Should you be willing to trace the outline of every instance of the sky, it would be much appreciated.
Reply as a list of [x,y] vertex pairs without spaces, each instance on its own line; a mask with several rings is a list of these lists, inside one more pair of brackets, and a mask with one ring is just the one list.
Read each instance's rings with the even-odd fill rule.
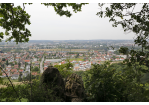
[[[46,6],[42,5],[39,3],[34,3],[31,5],[26,5],[25,8],[26,12],[30,15],[31,15],[30,22],[31,20],[31,25],[27,25],[26,27],[31,31],[32,36],[28,38],[31,40],[86,40],[105,39],[110,39],[117,40],[122,39],[127,40],[131,39],[131,40],[136,36],[135,33],[132,32],[128,34],[124,33],[124,32],[121,26],[116,27],[112,27],[112,22],[109,22],[109,18],[101,18],[95,14],[100,11],[100,6],[99,8],[98,3],[90,3],[82,7],[82,11],[77,13],[72,12],[72,11],[71,7],[67,8],[72,14],[73,15],[69,18],[65,16],[60,17],[54,10],[54,9],[52,6],[47,8]],[[15,3],[15,7],[16,6],[21,4]]]

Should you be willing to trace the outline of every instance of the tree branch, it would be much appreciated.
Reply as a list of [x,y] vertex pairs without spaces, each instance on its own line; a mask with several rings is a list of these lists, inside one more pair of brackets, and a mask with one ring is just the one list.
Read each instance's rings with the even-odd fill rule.
[[15,90],[13,85],[11,81],[8,77],[7,73],[1,68],[3,67],[0,67],[0,68],[6,75],[6,76],[11,84],[11,86],[12,86],[14,91],[15,91],[16,94],[19,99],[20,103],[21,101],[18,94],[17,95],[17,91]]

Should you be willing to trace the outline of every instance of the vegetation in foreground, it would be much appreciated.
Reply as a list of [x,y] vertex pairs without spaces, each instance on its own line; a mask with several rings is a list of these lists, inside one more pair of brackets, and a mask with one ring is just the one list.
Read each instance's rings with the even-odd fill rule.
[[[73,73],[75,73],[81,76],[83,80],[86,96],[83,98],[88,102],[148,102],[149,100],[149,94],[148,96],[149,90],[149,85],[148,83],[145,75],[149,75],[147,74],[141,73],[141,76],[135,73],[135,69],[132,68],[134,67],[130,67],[125,64],[121,63],[113,64],[110,65],[110,62],[105,62],[105,63],[101,65],[97,64],[98,65],[93,65],[93,68],[89,70],[85,71],[70,71],[72,70],[65,71],[66,67],[69,68],[70,62],[69,62],[65,65],[60,65],[59,67],[55,66],[59,69],[60,73],[63,77],[63,78],[67,77]],[[7,87],[5,88],[1,88],[0,90],[1,96],[0,101],[9,102],[37,102],[45,102],[43,101],[50,102],[57,102],[61,101],[61,99],[53,94],[52,89],[47,93],[50,98],[51,96],[50,100],[46,100],[44,91],[43,89],[38,87],[40,87],[40,78],[39,76],[37,80],[37,78],[33,80],[32,81],[32,85],[30,82],[26,82],[26,84],[20,85],[15,85],[12,87],[10,83],[6,83]]]

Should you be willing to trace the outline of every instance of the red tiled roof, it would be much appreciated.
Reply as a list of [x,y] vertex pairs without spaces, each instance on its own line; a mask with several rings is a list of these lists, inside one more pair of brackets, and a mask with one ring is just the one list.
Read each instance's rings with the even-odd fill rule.
[[16,59],[20,59],[22,57],[16,57]]
[[39,63],[39,61],[35,61],[35,63]]
[[6,76],[6,74],[9,76],[9,73],[5,73],[7,74],[3,73],[1,74],[4,76]]
[[65,64],[65,61],[62,61],[61,64]]
[[30,62],[30,60],[23,60],[26,62]]
[[37,75],[37,72],[32,72],[32,75]]
[[44,71],[45,70],[49,67],[44,67]]
[[19,73],[17,72],[12,73],[14,74],[18,74],[19,76]]
[[75,67],[75,69],[79,69],[79,67]]
[[19,72],[23,72],[23,70],[19,70]]
[[16,72],[18,70],[16,69],[11,69],[11,72]]

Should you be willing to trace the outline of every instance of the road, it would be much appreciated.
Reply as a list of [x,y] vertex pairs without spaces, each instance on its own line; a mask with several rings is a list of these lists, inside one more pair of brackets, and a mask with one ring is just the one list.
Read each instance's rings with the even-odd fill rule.
[[42,74],[44,70],[43,71],[43,67],[44,55],[40,63],[40,73]]

